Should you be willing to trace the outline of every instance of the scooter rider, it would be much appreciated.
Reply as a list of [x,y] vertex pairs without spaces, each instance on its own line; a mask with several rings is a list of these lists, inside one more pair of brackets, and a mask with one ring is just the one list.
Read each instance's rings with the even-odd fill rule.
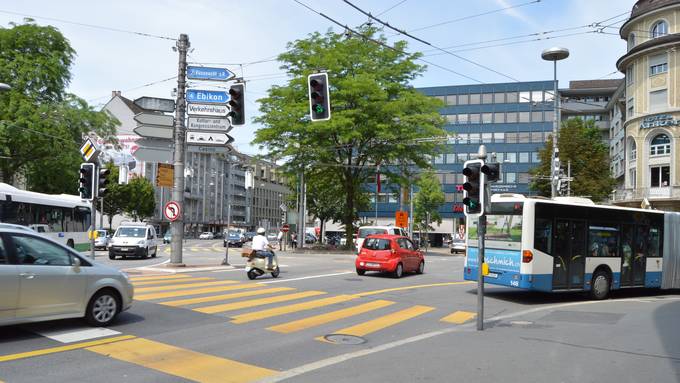
[[257,235],[253,237],[252,242],[252,250],[256,251],[260,254],[267,256],[268,260],[267,268],[272,270],[273,266],[273,261],[274,253],[272,252],[273,248],[269,243],[265,235],[267,231],[261,227],[257,229]]

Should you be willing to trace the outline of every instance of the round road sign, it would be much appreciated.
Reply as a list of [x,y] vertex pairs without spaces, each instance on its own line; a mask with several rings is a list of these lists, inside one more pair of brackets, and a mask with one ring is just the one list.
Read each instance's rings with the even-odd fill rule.
[[165,205],[164,210],[164,214],[166,218],[170,221],[174,221],[178,219],[180,216],[181,210],[180,206],[177,202],[173,201],[170,201]]
[[289,225],[287,224],[285,224],[283,225],[281,230],[284,232],[288,232],[289,230]]

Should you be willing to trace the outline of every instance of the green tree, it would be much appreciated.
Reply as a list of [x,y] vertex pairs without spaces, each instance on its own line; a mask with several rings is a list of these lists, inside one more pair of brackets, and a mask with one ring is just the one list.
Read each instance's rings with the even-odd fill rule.
[[110,141],[115,133],[115,121],[105,113],[94,111],[85,101],[65,91],[71,79],[70,70],[75,54],[68,41],[56,28],[49,26],[38,26],[29,21],[23,25],[10,24],[12,28],[0,28],[0,80],[11,85],[11,91],[0,93],[0,178],[3,182],[12,183],[17,175],[24,175],[31,190],[50,193],[75,193],[81,157],[78,150],[83,141],[83,136],[93,133]]
[[124,186],[123,191],[124,198],[127,200],[124,210],[126,214],[132,217],[135,221],[150,217],[154,214],[155,206],[155,196],[152,183],[144,177],[134,177]]
[[[571,161],[571,172],[574,180],[571,184],[571,194],[577,196],[586,196],[596,201],[602,201],[608,197],[616,183],[610,174],[608,148],[602,140],[600,131],[592,120],[583,121],[579,118],[572,118],[566,121],[562,122],[558,142],[560,162],[565,171],[568,161]],[[531,189],[537,191],[544,196],[551,196],[551,185],[549,180],[552,149],[552,137],[550,137],[545,146],[539,153],[540,165],[529,172],[535,177],[539,176],[546,179],[535,179],[530,185]]]
[[[375,164],[392,165],[399,160],[408,161],[422,168],[430,167],[428,157],[437,151],[437,143],[422,138],[446,135],[442,128],[444,121],[437,111],[442,101],[420,94],[408,84],[426,69],[414,62],[418,54],[405,54],[406,42],[396,42],[393,50],[371,42],[359,36],[346,37],[329,31],[325,34],[314,33],[303,39],[288,44],[288,51],[280,55],[279,59],[290,77],[287,86],[273,86],[268,92],[268,96],[260,100],[262,115],[254,120],[265,126],[258,130],[254,141],[276,158],[287,160],[284,168],[290,178],[303,169],[312,176],[322,170],[336,184],[327,191],[343,199],[341,216],[348,238],[352,238],[353,226],[362,199],[366,192],[363,188],[364,181],[375,172]],[[331,108],[331,120],[322,122],[309,122],[309,112],[307,76],[321,68],[329,73]],[[376,36],[376,30],[367,26],[361,32],[387,44],[385,36]]]
[[442,218],[438,210],[445,201],[445,196],[441,188],[441,184],[432,171],[427,171],[421,175],[416,184],[419,189],[414,198],[414,222],[419,230],[428,232],[432,223],[441,224]]
[[111,161],[105,167],[110,170],[108,178],[107,194],[104,198],[104,212],[108,217],[109,229],[112,229],[112,223],[114,215],[122,214],[125,210],[126,205],[128,202],[125,189],[126,185],[118,184],[119,170]]

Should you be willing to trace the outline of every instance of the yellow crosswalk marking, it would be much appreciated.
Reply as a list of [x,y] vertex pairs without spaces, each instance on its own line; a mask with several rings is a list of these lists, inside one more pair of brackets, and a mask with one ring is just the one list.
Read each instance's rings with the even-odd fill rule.
[[[428,312],[434,310],[434,307],[424,306],[418,305],[399,311],[362,323],[333,332],[333,333],[338,334],[360,336],[364,336],[380,330],[397,324]],[[316,340],[325,341],[324,337],[320,337]]]
[[383,300],[374,301],[347,308],[306,318],[270,327],[267,329],[281,333],[290,333],[318,326],[341,319],[346,318],[389,306],[395,303],[395,302]]
[[4,355],[0,356],[0,362],[4,362],[32,357],[45,355],[60,352],[68,351],[85,348],[91,346],[132,339],[136,336],[126,335],[92,341],[76,343],[63,346],[49,348],[14,354]]
[[158,285],[167,284],[179,283],[180,284],[191,282],[206,281],[211,280],[215,280],[215,278],[205,277],[199,277],[195,278],[182,278],[175,280],[162,280],[142,281],[133,283],[135,287],[140,286]]
[[105,345],[89,347],[87,350],[115,359],[131,363],[189,380],[199,382],[241,383],[257,381],[278,374],[276,371],[215,356],[197,352],[146,339],[139,338]]
[[278,303],[315,296],[327,294],[326,292],[318,291],[306,291],[297,293],[272,297],[268,298],[224,304],[203,307],[192,309],[194,311],[211,314],[237,310],[247,308],[255,307],[273,303]]
[[200,251],[199,248],[195,247],[192,247],[190,250],[193,252],[198,252]]
[[179,297],[204,294],[227,291],[247,289],[264,287],[265,285],[253,283],[243,284],[224,286],[210,287],[195,289],[175,291],[154,293],[137,295],[133,298],[136,300],[151,300],[167,298]]
[[167,280],[171,280],[189,278],[192,276],[185,274],[173,274],[171,275],[158,275],[148,276],[132,277],[130,278],[132,282],[144,281]]
[[295,290],[295,288],[287,287],[281,287],[277,288],[263,289],[258,290],[211,296],[168,301],[163,302],[159,302],[159,304],[175,307],[201,303],[219,301],[237,298],[271,294],[278,292],[290,291]]
[[476,282],[470,281],[462,281],[460,282],[446,282],[429,284],[419,285],[406,286],[391,288],[384,289],[364,292],[355,294],[360,297],[381,294],[389,292],[400,291],[415,289],[431,287],[441,287],[445,286],[458,285],[471,284]]
[[233,316],[231,323],[240,324],[286,314],[301,311],[309,310],[355,299],[358,297],[351,295],[340,295],[337,296],[311,301],[259,311]]
[[440,321],[445,322],[457,324],[462,324],[476,317],[476,313],[463,311],[457,311],[441,319]]
[[135,288],[135,293],[146,293],[159,291],[178,290],[193,288],[226,285],[238,283],[238,281],[226,280],[225,281],[203,282],[198,283],[178,284],[140,288]]

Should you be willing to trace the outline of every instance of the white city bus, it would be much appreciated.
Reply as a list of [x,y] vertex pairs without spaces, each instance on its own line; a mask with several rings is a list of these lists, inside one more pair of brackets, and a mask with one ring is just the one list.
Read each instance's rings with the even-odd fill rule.
[[[612,289],[640,287],[655,288],[680,288],[680,213],[597,205],[588,199],[563,197],[554,200],[526,197],[516,194],[501,194],[492,196],[491,208],[487,215],[487,233],[485,237],[485,262],[490,270],[484,279],[486,283],[546,292],[569,291],[588,291],[594,299],[605,299]],[[477,219],[468,218],[467,247],[464,274],[466,280],[477,280],[478,257]]]
[[0,222],[27,226],[47,237],[55,240],[79,251],[89,250],[89,245],[87,232],[90,226],[91,210],[88,202],[81,200],[79,196],[62,194],[58,195],[45,194],[18,189],[5,183],[0,183]]

